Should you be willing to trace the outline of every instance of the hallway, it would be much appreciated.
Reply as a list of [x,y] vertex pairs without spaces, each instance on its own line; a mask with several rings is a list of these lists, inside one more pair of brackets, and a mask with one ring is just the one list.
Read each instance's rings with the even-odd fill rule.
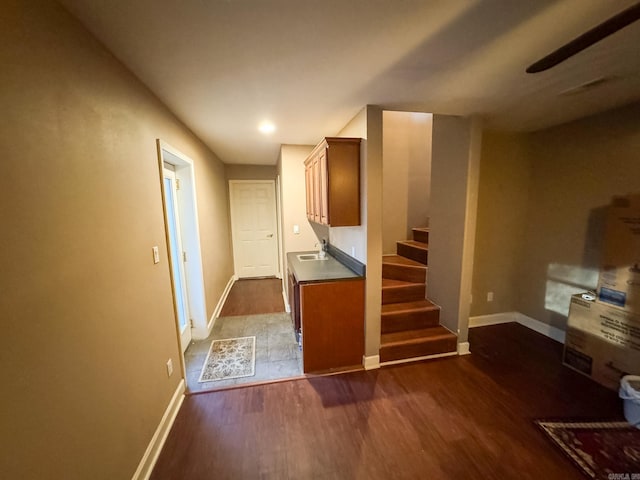
[[[281,281],[277,279],[238,280],[230,291],[220,316],[216,320],[210,336],[205,340],[192,341],[185,353],[186,382],[188,391],[192,393],[252,383],[302,376],[301,353],[294,336],[290,315],[284,311],[284,305],[281,290]],[[236,338],[256,336],[255,353],[255,372],[253,376],[226,379],[199,383],[200,374],[213,340]]]

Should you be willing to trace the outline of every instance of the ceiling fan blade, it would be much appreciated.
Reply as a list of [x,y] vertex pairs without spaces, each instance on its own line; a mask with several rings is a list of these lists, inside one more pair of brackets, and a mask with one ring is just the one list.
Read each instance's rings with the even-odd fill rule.
[[526,70],[527,73],[537,73],[551,68],[601,40],[634,22],[640,19],[640,3],[626,9],[593,28],[531,65]]

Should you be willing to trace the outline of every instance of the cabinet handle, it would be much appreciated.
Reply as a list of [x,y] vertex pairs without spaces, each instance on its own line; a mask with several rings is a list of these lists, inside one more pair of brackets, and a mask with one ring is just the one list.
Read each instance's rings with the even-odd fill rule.
[[268,233],[267,238],[272,238],[273,236],[273,234],[269,234]]

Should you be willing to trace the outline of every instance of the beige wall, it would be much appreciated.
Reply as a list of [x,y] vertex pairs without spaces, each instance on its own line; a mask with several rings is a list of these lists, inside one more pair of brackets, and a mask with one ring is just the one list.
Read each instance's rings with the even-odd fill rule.
[[[207,312],[211,313],[231,273],[223,166],[178,120],[74,19],[53,2],[10,0],[0,6],[0,103],[2,107],[0,138],[4,159],[0,187],[0,215],[2,219],[0,301],[4,323],[0,357],[3,381],[0,471],[4,478],[126,479],[132,476],[180,380],[179,353],[171,295],[155,138],[163,139],[195,160]],[[153,265],[151,249],[155,244],[160,247],[162,263]],[[176,368],[172,377],[167,378],[165,363],[171,357]]]
[[596,286],[600,255],[604,212],[612,196],[640,192],[640,103],[632,106],[529,135],[529,154],[533,166],[529,194],[525,238],[519,259],[520,292],[519,311],[533,318],[560,328],[565,328],[570,295]]
[[330,239],[330,243],[357,259],[363,263],[367,264],[367,176],[366,172],[367,166],[366,158],[367,152],[367,107],[365,107],[335,136],[341,137],[362,138],[361,151],[361,225],[353,227],[338,227],[329,229]]
[[367,106],[362,110],[339,132],[338,136],[362,138],[361,151],[361,225],[357,227],[348,227],[330,228],[330,242],[350,255],[355,250],[355,258],[366,264],[365,343],[365,356],[378,358],[380,342],[382,235],[382,110],[376,106]]
[[[280,179],[281,209],[281,218],[282,246],[283,258],[282,271],[286,272],[286,253],[291,252],[314,250],[318,242],[318,236],[314,231],[315,224],[311,224],[306,218],[306,200],[305,169],[304,162],[314,147],[302,145],[282,145],[280,152],[277,168]],[[287,278],[283,275],[283,287],[288,302],[289,295]],[[294,224],[300,229],[298,234],[294,234]],[[328,232],[323,236],[328,239]],[[322,227],[325,231],[327,227]]]
[[[314,250],[318,240],[306,216],[305,168],[304,161],[312,150],[314,146],[294,145],[282,145],[280,155],[280,173],[282,194],[283,244],[285,253],[299,251]],[[293,234],[294,225],[298,225],[300,234]]]
[[272,180],[276,178],[278,172],[276,166],[255,165],[225,164],[225,175],[228,180]]
[[396,254],[396,241],[412,238],[411,228],[427,226],[429,213],[431,154],[432,115],[425,113],[383,111],[383,120],[383,254]]
[[[472,295],[471,316],[475,316],[514,311],[518,305],[520,269],[519,264],[520,250],[524,244],[524,233],[527,223],[526,209],[528,204],[531,175],[532,159],[527,153],[527,134],[504,134],[493,132],[485,132],[483,136],[482,155],[480,167],[480,178]],[[486,300],[488,292],[493,292],[494,299],[491,303]]]
[[364,170],[365,174],[366,200],[367,204],[365,209],[366,219],[367,256],[366,261],[367,269],[365,313],[366,317],[365,330],[365,356],[378,358],[380,343],[381,325],[382,277],[382,151],[383,126],[382,121],[382,111],[379,107],[369,105],[367,109],[366,166]]
[[[472,316],[514,310],[561,329],[565,329],[570,295],[596,286],[600,257],[604,215],[612,196],[640,192],[640,163],[637,158],[640,147],[640,103],[627,107],[535,133],[511,135],[488,133],[481,161],[481,180],[475,261]],[[486,302],[486,291],[494,291],[495,301],[491,303]]]
[[466,342],[470,300],[476,225],[477,205],[478,173],[480,160],[481,130],[477,122],[468,118],[434,115],[433,122],[430,218],[429,261],[427,288],[427,297],[442,307],[440,318],[441,324],[458,335],[458,342]]

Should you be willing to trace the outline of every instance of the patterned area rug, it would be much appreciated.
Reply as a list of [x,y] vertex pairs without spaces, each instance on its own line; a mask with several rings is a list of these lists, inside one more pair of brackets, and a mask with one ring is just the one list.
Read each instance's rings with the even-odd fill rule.
[[627,480],[640,479],[640,429],[631,426],[626,422],[608,422],[537,421],[535,422],[553,442],[556,446],[560,447],[565,454],[569,456],[585,475],[591,478],[600,479],[612,479]]
[[255,375],[255,336],[243,337],[219,340],[213,341],[206,359],[204,363],[200,377],[198,381],[199,383],[251,376]]

